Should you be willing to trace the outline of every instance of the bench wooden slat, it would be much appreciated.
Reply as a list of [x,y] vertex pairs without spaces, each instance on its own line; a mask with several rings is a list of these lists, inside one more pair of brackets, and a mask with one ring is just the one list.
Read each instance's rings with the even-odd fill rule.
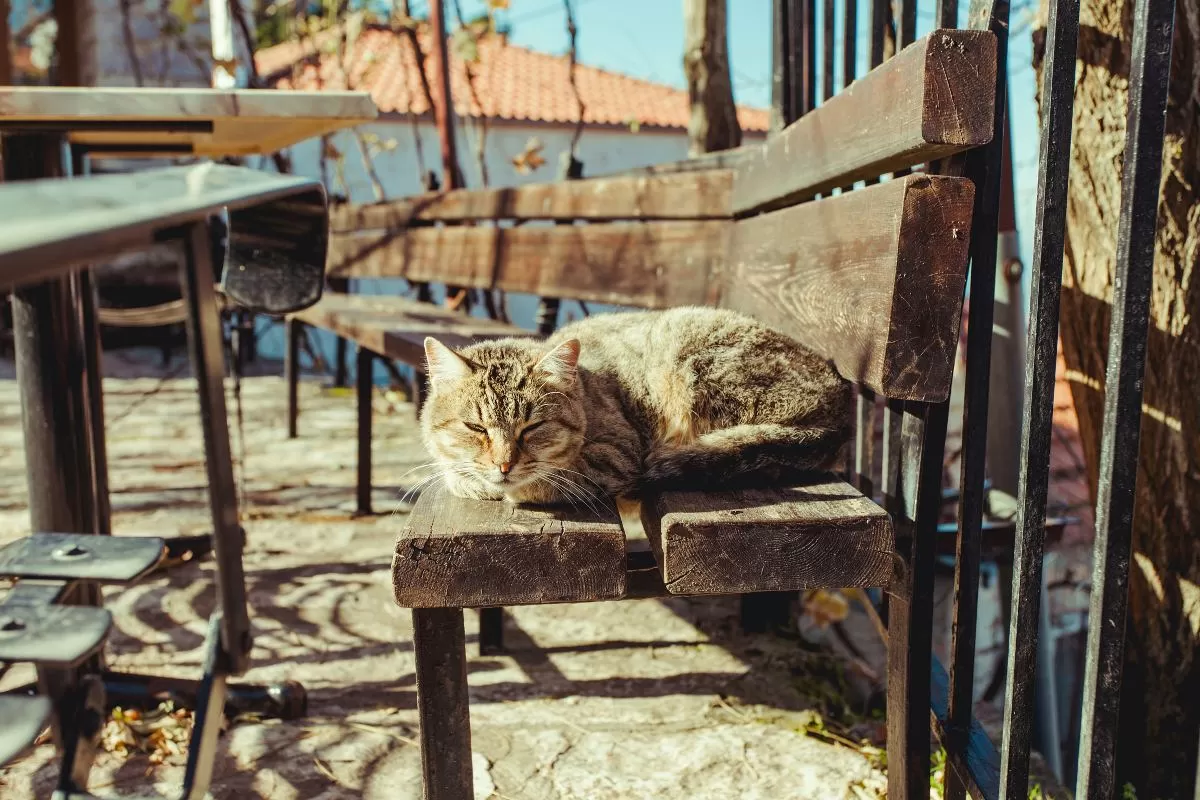
[[642,520],[669,592],[680,595],[728,594],[767,591],[793,591],[821,587],[887,587],[893,569],[894,535],[887,513],[848,484],[831,477],[825,482],[788,489],[766,489],[715,493],[677,492],[646,499],[642,507]]
[[541,509],[512,506],[503,502],[473,501],[454,497],[440,488],[423,492],[398,539],[392,569],[395,601],[402,607],[479,607],[603,600],[623,597],[626,586],[625,536],[615,510],[603,517],[586,511],[567,508]]
[[472,287],[494,287],[516,292],[652,308],[706,303],[710,299],[708,281],[724,260],[731,220],[709,221],[620,222],[597,225],[502,228],[478,226],[421,227],[395,234],[331,235],[328,274],[336,277],[403,278]]
[[842,375],[890,398],[939,403],[948,398],[965,283],[974,187],[967,178],[912,175],[875,186],[736,222],[721,305],[749,313],[833,360]]
[[781,132],[740,163],[734,180],[733,209],[736,215],[795,203],[840,186],[917,164],[928,162],[990,141],[993,131],[996,42],[991,32],[939,29],[913,44]]
[[392,296],[349,295],[338,293],[326,293],[318,303],[293,315],[306,324],[325,329],[381,355],[415,365],[423,364],[424,358],[423,340],[427,336],[434,336],[450,347],[460,348],[481,340],[518,336],[536,336],[533,332],[500,322],[469,316],[430,304]]
[[330,210],[331,231],[339,232],[404,228],[417,222],[518,219],[563,220],[718,219],[729,217],[733,171],[710,169],[704,172],[600,178],[479,190],[459,190],[393,200],[369,205],[343,205]]

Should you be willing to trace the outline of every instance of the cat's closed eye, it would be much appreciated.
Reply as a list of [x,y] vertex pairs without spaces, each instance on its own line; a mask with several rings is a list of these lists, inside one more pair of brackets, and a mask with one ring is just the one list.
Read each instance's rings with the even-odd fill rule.
[[464,426],[471,431],[476,433],[486,435],[486,429],[482,426],[467,422],[463,422]]
[[521,440],[525,438],[524,437],[534,430],[541,427],[547,423],[543,420],[526,425],[520,432],[517,439]]

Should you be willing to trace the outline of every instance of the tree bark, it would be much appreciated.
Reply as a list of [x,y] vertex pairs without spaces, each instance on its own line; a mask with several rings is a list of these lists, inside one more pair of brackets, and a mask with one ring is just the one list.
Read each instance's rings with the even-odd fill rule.
[[[1145,799],[1193,797],[1200,723],[1200,397],[1200,276],[1194,275],[1200,247],[1200,0],[1178,0],[1154,268],[1130,582],[1130,600],[1118,747],[1117,785],[1130,782]],[[1092,499],[1096,496],[1108,326],[1110,319],[1128,92],[1133,4],[1116,0],[1083,0],[1082,8],[1061,326],[1064,354],[1087,462]],[[1040,74],[1041,48],[1035,47],[1035,66]]]
[[687,78],[691,113],[689,123],[689,151],[692,156],[740,146],[742,135],[733,99],[727,44],[726,0],[683,0],[685,34],[684,67]]

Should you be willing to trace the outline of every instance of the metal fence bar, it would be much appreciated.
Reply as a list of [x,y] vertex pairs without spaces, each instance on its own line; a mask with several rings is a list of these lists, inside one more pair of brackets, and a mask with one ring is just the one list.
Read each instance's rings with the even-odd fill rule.
[[[823,37],[822,44],[822,61],[823,65],[822,78],[822,99],[827,100],[833,96],[835,84],[834,80],[835,60],[835,0],[824,0],[822,26]],[[849,5],[850,0],[846,0]]]
[[958,25],[958,14],[959,6],[957,0],[938,0],[935,12],[935,27],[940,28],[956,28]]
[[897,51],[916,41],[916,22],[917,0],[900,0],[900,14],[897,33],[898,44]]
[[886,30],[890,21],[891,8],[889,0],[871,0],[871,26],[869,50],[869,69],[873,69],[881,65],[884,59],[885,41]]
[[788,55],[792,39],[791,28],[789,23],[792,0],[773,0],[772,9],[772,26],[771,49],[772,58],[771,133],[775,133],[782,129],[793,116],[792,106],[794,95],[791,80],[790,60]]
[[[985,486],[987,427],[997,251],[998,222],[1007,76],[1007,28],[1009,13],[1008,0],[985,0],[973,8],[973,20],[997,36],[997,64],[993,140],[988,146],[971,151],[966,158],[966,174],[977,184],[970,251],[970,307],[965,359],[966,365],[958,527],[954,583],[952,636],[946,749],[958,755],[965,753],[972,717],[983,511],[986,499]],[[956,770],[947,774],[945,797],[949,800],[962,800],[968,787]]]
[[842,75],[841,88],[848,87],[856,77],[857,69],[857,31],[858,25],[857,12],[858,0],[844,0],[843,5]]
[[1089,609],[1089,625],[1076,798],[1109,798],[1115,794],[1114,760],[1124,651],[1128,573],[1139,447],[1143,383],[1158,204],[1175,5],[1174,0],[1139,0],[1135,3],[1121,209],[1105,385],[1105,401],[1097,496],[1094,580]]
[[800,116],[813,110],[816,106],[816,0],[800,0],[800,13],[798,17],[800,23],[799,36],[799,86],[801,95],[798,110]]
[[1080,0],[1056,0],[1050,4],[1042,92],[1044,112],[1041,133],[1029,318],[1031,322],[1026,347],[1024,394],[1026,417],[1021,438],[1013,586],[1014,607],[1011,614],[1001,764],[1001,798],[1025,799],[1028,795],[1029,754],[1035,692],[1050,451],[1053,431],[1053,408],[1068,181],[1070,161]]

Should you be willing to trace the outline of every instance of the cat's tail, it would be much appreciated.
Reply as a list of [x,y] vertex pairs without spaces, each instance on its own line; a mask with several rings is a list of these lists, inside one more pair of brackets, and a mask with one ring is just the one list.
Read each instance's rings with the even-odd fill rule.
[[850,437],[849,429],[808,428],[774,424],[747,424],[705,433],[688,445],[663,445],[649,452],[638,488],[642,492],[681,491],[718,491],[800,482],[816,473],[828,471],[836,463],[838,455]]

